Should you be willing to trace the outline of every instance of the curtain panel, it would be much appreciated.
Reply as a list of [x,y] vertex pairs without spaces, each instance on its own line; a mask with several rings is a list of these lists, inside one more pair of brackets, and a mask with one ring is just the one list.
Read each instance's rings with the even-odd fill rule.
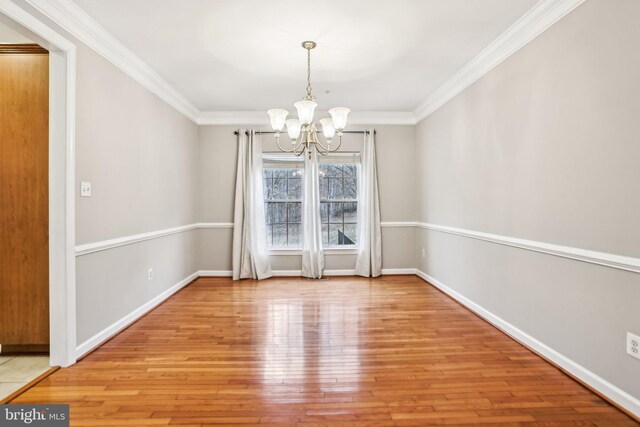
[[320,196],[318,154],[314,148],[312,150],[303,154],[305,158],[305,164],[303,178],[302,216],[303,230],[302,273],[302,277],[315,278],[321,278],[324,270],[324,255],[322,241],[322,230],[320,214]]
[[368,277],[377,277],[381,275],[382,259],[382,253],[379,196],[376,162],[375,139],[375,131],[371,129],[365,133],[363,148],[361,156],[358,221],[358,252],[355,271],[357,275]]
[[238,152],[234,217],[233,246],[233,280],[246,279],[264,279],[272,276],[267,243],[267,239],[263,189],[262,146],[260,137],[252,130],[248,131],[241,129],[238,136]]

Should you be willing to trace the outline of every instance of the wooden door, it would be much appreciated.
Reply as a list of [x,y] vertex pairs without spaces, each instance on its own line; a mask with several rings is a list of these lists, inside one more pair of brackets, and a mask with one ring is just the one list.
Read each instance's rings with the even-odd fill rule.
[[0,45],[0,342],[4,353],[7,347],[20,348],[49,348],[49,321],[48,210],[48,163],[49,59],[47,51],[36,45]]

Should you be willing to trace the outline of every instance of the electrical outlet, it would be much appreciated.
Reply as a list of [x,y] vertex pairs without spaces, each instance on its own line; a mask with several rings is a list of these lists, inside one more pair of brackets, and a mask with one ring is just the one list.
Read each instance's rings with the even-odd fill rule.
[[153,270],[154,269],[150,268],[148,270],[148,280],[152,280],[153,278]]
[[81,182],[81,197],[91,197],[91,183],[89,182]]
[[629,332],[627,334],[627,354],[637,359],[640,359],[640,337]]
[[426,252],[424,248],[422,248],[421,254],[423,259],[426,258]]

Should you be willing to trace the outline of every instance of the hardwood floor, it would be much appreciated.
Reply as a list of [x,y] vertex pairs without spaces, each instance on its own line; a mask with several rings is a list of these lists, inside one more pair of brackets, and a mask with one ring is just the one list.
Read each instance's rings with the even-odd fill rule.
[[11,403],[71,403],[71,426],[156,425],[198,426],[227,424],[272,425],[424,426],[435,424],[460,425],[638,425],[634,421],[507,336],[415,276],[388,276],[378,279],[332,278],[328,280],[276,279],[260,282],[213,278],[198,280],[71,368],[59,370]]

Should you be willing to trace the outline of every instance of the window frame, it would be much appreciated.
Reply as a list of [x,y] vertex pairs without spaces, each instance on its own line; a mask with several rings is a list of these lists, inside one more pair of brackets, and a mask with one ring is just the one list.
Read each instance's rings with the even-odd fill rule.
[[[265,224],[267,228],[274,225],[285,225],[287,230],[286,237],[289,241],[289,228],[290,224],[300,224],[300,232],[302,235],[302,191],[299,199],[289,199],[289,180],[296,179],[300,179],[300,185],[302,185],[303,161],[293,156],[282,153],[275,154],[271,153],[263,153],[263,183],[267,180],[283,179],[287,181],[286,198],[273,199],[267,200],[267,188],[263,188],[264,197],[263,195],[265,214]],[[268,178],[264,176],[265,163],[271,163],[274,165],[269,169],[283,169],[300,170],[302,174],[297,178],[293,178],[289,176],[275,178],[275,177]],[[269,204],[277,204],[280,203],[285,204],[286,220],[284,223],[280,222],[270,224],[266,221],[268,217]],[[300,222],[289,223],[289,204],[300,204]],[[272,246],[271,242],[267,241],[269,250],[296,249],[301,249],[300,245],[296,246],[290,245]],[[281,163],[281,167],[275,166]],[[302,162],[302,168],[299,167]]]
[[[321,204],[334,202],[339,203],[357,203],[359,210],[360,206],[359,195],[360,195],[359,188],[361,179],[361,173],[360,152],[342,152],[340,153],[332,153],[325,157],[321,158],[321,163],[331,164],[330,159],[340,157],[353,157],[357,158],[356,164],[356,174],[355,178],[358,185],[355,199],[339,199],[334,200],[328,199],[320,199]],[[354,255],[358,253],[359,243],[357,242],[352,245],[324,245],[323,249],[325,253],[332,255]],[[268,241],[268,251],[271,256],[289,256],[302,254],[302,246],[271,246]],[[269,153],[265,152],[263,155],[263,169],[265,166],[265,158],[272,160],[279,158],[285,162],[287,161],[299,163],[299,159],[283,153]],[[302,199],[298,200],[267,200],[265,196],[265,210],[268,209],[266,202],[284,202],[301,202]],[[356,229],[359,229],[358,216],[356,214]],[[301,171],[304,175],[304,166]],[[266,197],[266,188],[264,190]],[[343,225],[345,224],[343,216]],[[275,166],[271,168],[277,169]],[[325,224],[330,224],[330,221]]]
[[[349,157],[358,159],[353,163],[356,167],[356,172],[354,177],[357,185],[356,190],[356,197],[353,199],[344,198],[338,199],[320,198],[320,204],[329,203],[327,214],[327,227],[329,232],[331,224],[337,224],[330,221],[330,203],[342,203],[344,208],[344,203],[355,203],[358,210],[360,207],[359,194],[361,169],[360,166],[360,152],[343,152],[341,153],[332,153],[320,159],[320,164],[350,164],[346,162],[337,162],[331,161],[331,159]],[[357,253],[359,246],[358,239],[356,243],[351,245],[332,245],[329,243],[322,249],[334,253],[337,251],[346,251],[350,253]],[[344,213],[343,211],[342,223],[343,230],[346,224],[355,224],[356,230],[356,234],[359,230],[358,216],[356,213],[356,219],[355,223],[351,222],[345,224]],[[319,177],[319,179],[340,179],[344,182],[347,179],[344,175],[340,177]]]

